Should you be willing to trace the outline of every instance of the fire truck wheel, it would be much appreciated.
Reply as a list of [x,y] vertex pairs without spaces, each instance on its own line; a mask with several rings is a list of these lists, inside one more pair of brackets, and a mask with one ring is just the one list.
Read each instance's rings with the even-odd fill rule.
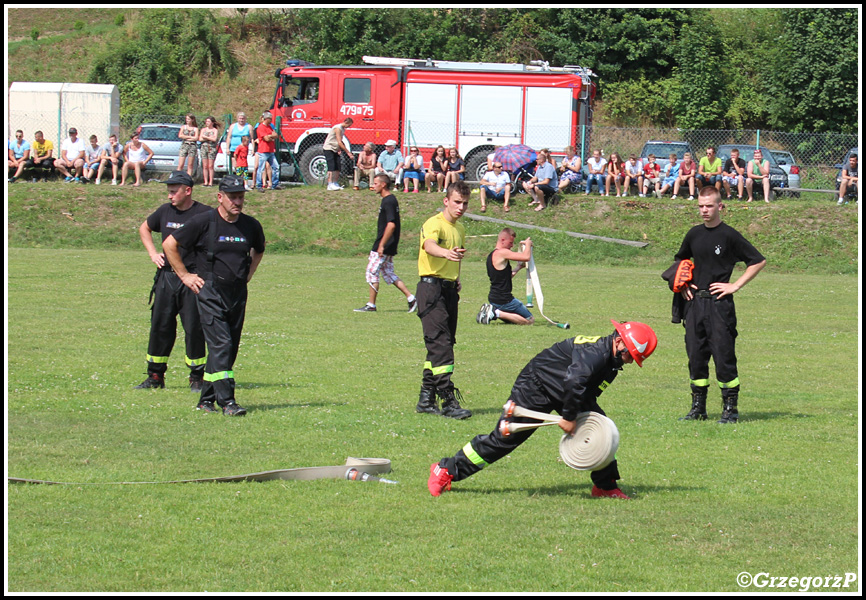
[[323,182],[327,179],[328,171],[322,145],[318,144],[306,149],[301,155],[299,163],[301,171],[306,179],[308,184],[319,184]]

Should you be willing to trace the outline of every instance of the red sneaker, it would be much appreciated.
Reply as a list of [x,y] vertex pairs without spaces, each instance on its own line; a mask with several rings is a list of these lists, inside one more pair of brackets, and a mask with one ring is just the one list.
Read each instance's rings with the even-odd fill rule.
[[450,491],[453,477],[446,468],[441,467],[438,463],[433,463],[430,468],[431,474],[428,480],[428,488],[432,496],[436,497],[440,496],[442,492],[447,490]]
[[628,500],[632,498],[625,494],[618,488],[611,490],[605,490],[601,489],[594,485],[591,491],[591,496],[597,498],[615,498]]

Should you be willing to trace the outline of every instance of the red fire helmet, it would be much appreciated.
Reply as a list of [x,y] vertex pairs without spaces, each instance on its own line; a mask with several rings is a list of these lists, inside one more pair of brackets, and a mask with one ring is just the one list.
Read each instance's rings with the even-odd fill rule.
[[617,332],[623,340],[629,352],[639,367],[642,367],[642,362],[652,354],[657,346],[657,337],[652,328],[641,322],[631,322],[619,323],[611,318]]

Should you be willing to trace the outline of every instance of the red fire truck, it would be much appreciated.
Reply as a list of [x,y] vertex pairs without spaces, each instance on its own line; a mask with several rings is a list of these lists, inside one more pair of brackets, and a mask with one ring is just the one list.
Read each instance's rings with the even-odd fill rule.
[[500,63],[476,63],[373,57],[364,56],[364,66],[320,66],[292,59],[274,75],[278,78],[271,112],[280,117],[282,137],[295,154],[307,183],[322,182],[327,173],[322,146],[330,128],[351,116],[354,121],[343,140],[357,156],[366,142],[372,142],[378,155],[388,139],[395,139],[405,157],[409,146],[417,146],[425,159],[425,168],[437,146],[455,147],[467,165],[466,180],[478,180],[487,169],[486,157],[499,145],[525,144],[535,149],[547,148],[560,155],[567,145],[576,146],[579,155],[586,142],[586,126],[591,125],[593,101],[596,89],[590,69],[576,66],[551,67],[544,63],[527,65]]

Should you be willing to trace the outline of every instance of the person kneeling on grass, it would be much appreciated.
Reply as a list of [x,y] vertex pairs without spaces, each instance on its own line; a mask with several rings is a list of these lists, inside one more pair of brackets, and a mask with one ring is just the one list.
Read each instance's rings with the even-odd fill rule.
[[[637,363],[639,367],[654,351],[657,345],[657,337],[653,330],[644,323],[634,322],[619,323],[612,320],[616,330],[606,337],[594,336],[579,336],[562,341],[536,355],[518,375],[509,397],[517,406],[549,414],[555,411],[561,415],[558,425],[568,435],[576,431],[578,413],[589,411],[605,415],[596,400],[618,375],[624,364]],[[474,475],[486,466],[511,453],[534,433],[535,428],[505,435],[500,428],[501,422],[508,417],[504,410],[491,434],[476,436],[453,456],[444,458],[430,466],[428,489],[432,496],[440,496],[443,491],[450,490],[452,481],[459,481]],[[619,473],[615,459],[605,467],[591,473],[592,484],[591,497],[630,499],[618,487]]]
[[[532,248],[532,242],[530,237],[521,242],[523,249],[520,253],[512,250],[516,237],[515,232],[510,228],[504,228],[498,236],[496,248],[488,255],[486,263],[488,276],[491,283],[490,291],[488,295],[488,303],[483,304],[476,319],[479,324],[489,324],[491,320],[499,319],[511,323],[529,325],[534,322],[533,316],[523,304],[512,295],[512,278],[524,267],[526,262],[531,258]],[[517,269],[512,271],[509,260],[519,261]]]

